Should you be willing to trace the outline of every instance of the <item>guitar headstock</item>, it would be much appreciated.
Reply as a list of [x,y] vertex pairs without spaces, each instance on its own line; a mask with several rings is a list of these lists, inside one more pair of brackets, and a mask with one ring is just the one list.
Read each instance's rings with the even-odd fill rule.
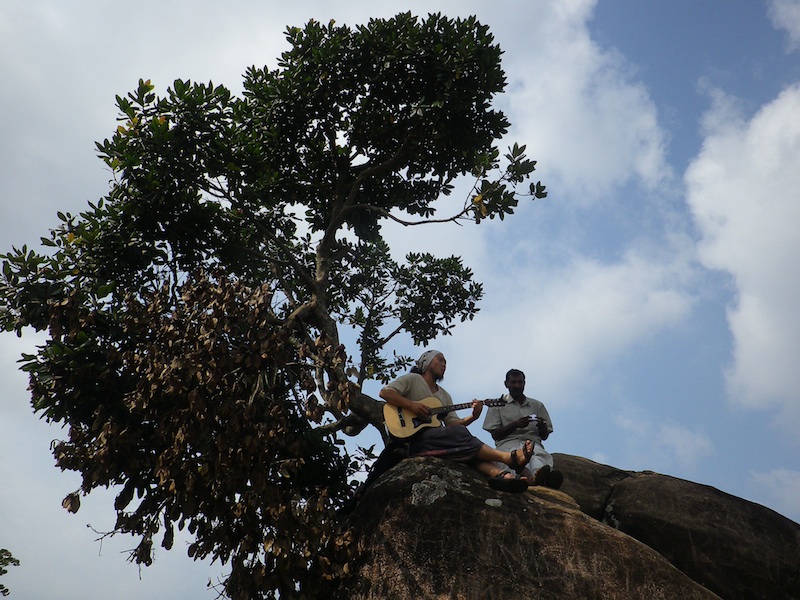
[[503,406],[507,403],[504,399],[500,398],[498,399],[488,399],[483,401],[483,405],[490,407],[498,407]]

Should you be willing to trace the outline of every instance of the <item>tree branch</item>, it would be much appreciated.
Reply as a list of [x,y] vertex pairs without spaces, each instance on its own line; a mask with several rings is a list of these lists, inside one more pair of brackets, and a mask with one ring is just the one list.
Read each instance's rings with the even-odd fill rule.
[[380,432],[385,441],[386,437],[383,413],[384,403],[362,393],[351,400],[350,406],[351,412],[342,418],[332,423],[321,426],[319,430],[325,433],[332,433],[340,431],[349,436],[355,436],[368,425],[372,425]]

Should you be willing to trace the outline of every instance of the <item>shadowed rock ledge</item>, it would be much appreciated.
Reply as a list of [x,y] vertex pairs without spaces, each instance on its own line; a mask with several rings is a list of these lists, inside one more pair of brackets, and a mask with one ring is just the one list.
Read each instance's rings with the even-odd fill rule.
[[800,600],[800,525],[763,506],[728,494],[709,486],[651,472],[624,471],[583,458],[564,454],[554,454],[556,463],[566,476],[562,490],[577,501],[583,512],[645,543],[694,580],[727,600]]
[[353,566],[352,577],[339,592],[339,598],[365,599],[392,598],[615,600],[620,599],[723,598],[727,600],[800,600],[800,525],[764,507],[706,486],[651,472],[624,471],[575,456],[555,454],[556,466],[565,473],[565,483],[560,492],[536,487],[521,495],[492,491],[483,476],[463,465],[435,459],[407,459],[383,475],[368,489],[346,523],[363,549]]

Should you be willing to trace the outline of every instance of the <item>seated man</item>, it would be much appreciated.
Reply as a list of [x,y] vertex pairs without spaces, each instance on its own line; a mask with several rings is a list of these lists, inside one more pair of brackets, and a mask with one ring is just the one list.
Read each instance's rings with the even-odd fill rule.
[[533,485],[544,485],[558,490],[563,481],[563,475],[558,471],[553,469],[553,457],[543,448],[542,441],[547,439],[553,430],[551,420],[546,408],[540,401],[524,396],[525,376],[523,372],[517,369],[510,369],[506,375],[505,386],[510,392],[502,397],[507,403],[499,407],[489,408],[483,426],[492,436],[499,450],[508,450],[528,441],[534,443],[534,452],[524,469],[519,472],[523,477],[527,477]]

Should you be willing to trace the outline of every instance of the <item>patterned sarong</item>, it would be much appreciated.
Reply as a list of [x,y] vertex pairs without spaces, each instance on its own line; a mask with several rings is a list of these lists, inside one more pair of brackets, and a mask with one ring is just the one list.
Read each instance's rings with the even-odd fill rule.
[[447,427],[429,428],[423,429],[411,438],[409,445],[409,456],[425,456],[445,458],[457,461],[466,462],[472,459],[484,444],[470,433],[464,425],[452,425]]

